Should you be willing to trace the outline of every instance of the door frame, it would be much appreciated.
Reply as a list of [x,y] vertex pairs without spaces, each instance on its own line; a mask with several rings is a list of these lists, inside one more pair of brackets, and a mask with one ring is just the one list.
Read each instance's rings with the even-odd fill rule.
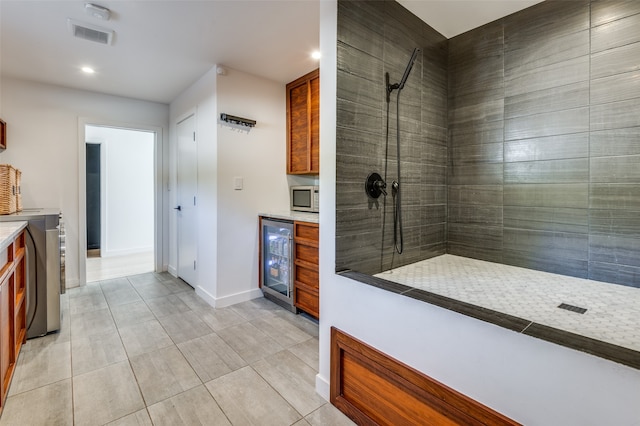
[[79,258],[79,286],[86,285],[86,275],[87,247],[86,240],[87,236],[86,225],[86,140],[85,129],[87,125],[99,127],[106,127],[137,131],[144,131],[154,133],[154,268],[156,272],[163,272],[163,252],[165,236],[163,231],[164,215],[163,168],[163,127],[120,122],[100,119],[94,119],[81,116],[78,121],[78,201],[79,223],[78,236]]

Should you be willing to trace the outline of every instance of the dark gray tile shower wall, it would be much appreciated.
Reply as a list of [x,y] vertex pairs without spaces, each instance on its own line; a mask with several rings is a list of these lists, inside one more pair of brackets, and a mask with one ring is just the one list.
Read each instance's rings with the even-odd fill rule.
[[[337,133],[336,270],[349,269],[370,274],[445,253],[446,246],[447,72],[446,39],[394,1],[339,1],[338,8]],[[385,71],[390,73],[391,82],[399,82],[415,46],[423,51],[415,63],[400,99],[401,158],[404,236],[404,252],[401,256],[393,254],[393,208],[390,194],[386,202],[382,196],[376,203],[369,201],[364,189],[365,179],[370,172],[377,172],[385,177],[386,131]],[[396,95],[394,91],[390,102],[387,177],[388,186],[397,178],[396,131]]]
[[[383,205],[369,206],[362,188],[364,178],[372,170],[383,172],[385,139],[384,71],[388,71],[398,80],[416,42],[423,50],[401,99],[401,116],[405,220],[406,254],[392,258],[394,267],[448,252],[454,254],[570,275],[640,287],[640,1],[547,1],[446,41],[394,1],[364,2],[339,1],[338,24],[337,231],[336,267],[374,274],[391,266],[392,205],[388,202],[384,243],[381,231]],[[395,170],[395,138],[391,140],[389,171]],[[391,135],[395,133],[395,95],[391,104]]]
[[[449,40],[449,138],[450,156],[448,253],[484,259],[530,268],[640,287],[640,192],[637,188],[640,178],[640,1],[548,1]],[[470,133],[462,133],[459,128],[459,109],[469,111]],[[454,214],[460,208],[470,209],[469,217]],[[481,183],[467,188],[464,176]],[[455,82],[464,82],[466,92],[459,89]]]

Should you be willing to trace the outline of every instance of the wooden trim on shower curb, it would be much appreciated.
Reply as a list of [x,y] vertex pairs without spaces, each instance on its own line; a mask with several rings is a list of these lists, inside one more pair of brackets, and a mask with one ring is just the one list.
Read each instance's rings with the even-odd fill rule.
[[330,402],[359,425],[414,425],[419,424],[436,425],[518,425],[520,424],[387,355],[332,326],[331,338]]

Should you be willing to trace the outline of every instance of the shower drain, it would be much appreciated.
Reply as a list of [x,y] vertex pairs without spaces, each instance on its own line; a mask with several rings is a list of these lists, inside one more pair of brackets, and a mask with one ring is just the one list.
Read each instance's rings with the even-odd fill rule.
[[558,307],[558,308],[563,309],[581,314],[584,314],[587,310],[588,309],[584,308],[564,303],[561,303]]

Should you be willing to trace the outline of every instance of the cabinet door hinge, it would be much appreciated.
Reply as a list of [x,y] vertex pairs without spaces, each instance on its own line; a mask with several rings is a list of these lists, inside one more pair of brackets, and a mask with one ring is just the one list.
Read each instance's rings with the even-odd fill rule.
[[194,196],[193,199],[193,205],[196,206],[196,196]]
[[193,269],[196,270],[196,262],[194,259],[193,265]]
[[196,132],[193,132],[193,141],[196,141]]

